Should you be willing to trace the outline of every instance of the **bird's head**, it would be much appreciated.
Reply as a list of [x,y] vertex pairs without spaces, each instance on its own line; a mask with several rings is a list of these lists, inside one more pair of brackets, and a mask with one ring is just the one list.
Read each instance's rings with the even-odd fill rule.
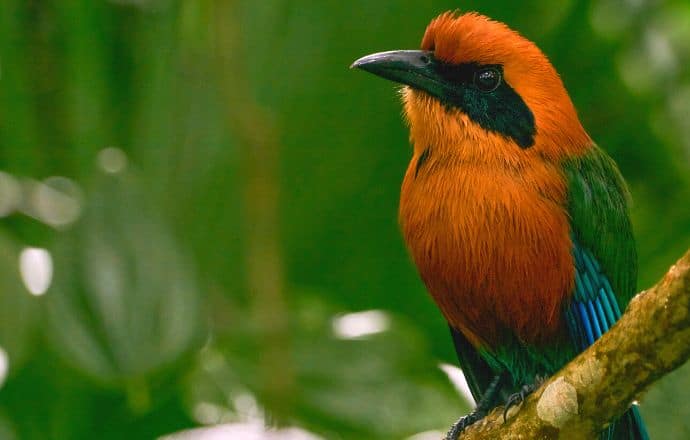
[[580,123],[573,105],[558,74],[547,58],[536,45],[501,23],[475,13],[448,12],[434,19],[426,29],[420,50],[406,50],[377,53],[358,59],[353,66],[406,85],[402,91],[406,114],[415,148],[463,149],[462,155],[503,161],[517,155],[538,155],[546,159],[556,160],[587,146],[591,141]]

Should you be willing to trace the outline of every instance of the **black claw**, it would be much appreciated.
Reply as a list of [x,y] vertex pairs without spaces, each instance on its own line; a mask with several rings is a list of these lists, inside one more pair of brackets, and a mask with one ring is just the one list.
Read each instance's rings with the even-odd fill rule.
[[500,373],[493,378],[476,407],[474,411],[462,417],[453,424],[443,440],[457,440],[459,436],[466,428],[480,420],[487,415],[489,410],[493,408],[496,402],[496,399],[500,390],[501,383],[504,377],[504,373]]
[[457,440],[459,436],[466,428],[480,420],[487,415],[485,411],[479,411],[475,410],[469,414],[460,418],[459,420],[452,425],[446,436],[444,440]]
[[520,391],[509,396],[505,403],[503,415],[504,423],[507,421],[507,413],[511,408],[520,404],[524,401],[526,397],[533,390],[528,390],[528,386],[526,385],[521,388]]
[[505,404],[503,415],[504,423],[507,421],[507,414],[510,409],[515,406],[522,404],[527,397],[543,384],[547,377],[537,376],[536,375],[534,383],[523,385],[519,391],[509,396]]

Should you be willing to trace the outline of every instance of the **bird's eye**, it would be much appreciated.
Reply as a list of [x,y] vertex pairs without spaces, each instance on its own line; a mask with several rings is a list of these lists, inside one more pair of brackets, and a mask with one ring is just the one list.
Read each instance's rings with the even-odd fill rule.
[[480,90],[484,92],[489,92],[493,91],[497,89],[501,82],[501,73],[495,68],[484,68],[475,72],[474,79],[474,83],[476,87]]

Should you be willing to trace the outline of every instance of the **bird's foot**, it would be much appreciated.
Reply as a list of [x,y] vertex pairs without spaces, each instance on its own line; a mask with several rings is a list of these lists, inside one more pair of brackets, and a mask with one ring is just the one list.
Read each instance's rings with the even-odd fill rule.
[[507,419],[507,415],[509,410],[514,407],[522,404],[526,398],[528,396],[541,386],[546,380],[548,376],[544,376],[536,375],[533,383],[529,384],[523,385],[519,391],[509,396],[505,403],[503,415],[504,423]]
[[445,440],[457,440],[459,436],[466,428],[475,423],[483,418],[487,415],[487,411],[479,408],[466,415],[462,417],[451,426],[444,439]]

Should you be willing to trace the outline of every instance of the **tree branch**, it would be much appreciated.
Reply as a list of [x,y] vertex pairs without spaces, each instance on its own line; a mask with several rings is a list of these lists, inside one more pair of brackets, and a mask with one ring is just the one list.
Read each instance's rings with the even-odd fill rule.
[[625,313],[612,329],[550,379],[528,398],[519,409],[511,410],[507,423],[503,422],[503,408],[497,408],[483,420],[468,428],[462,436],[462,440],[494,439],[557,438],[592,439],[611,420],[623,413],[637,396],[658,379],[682,365],[690,356],[690,249],[656,285],[633,298]]

